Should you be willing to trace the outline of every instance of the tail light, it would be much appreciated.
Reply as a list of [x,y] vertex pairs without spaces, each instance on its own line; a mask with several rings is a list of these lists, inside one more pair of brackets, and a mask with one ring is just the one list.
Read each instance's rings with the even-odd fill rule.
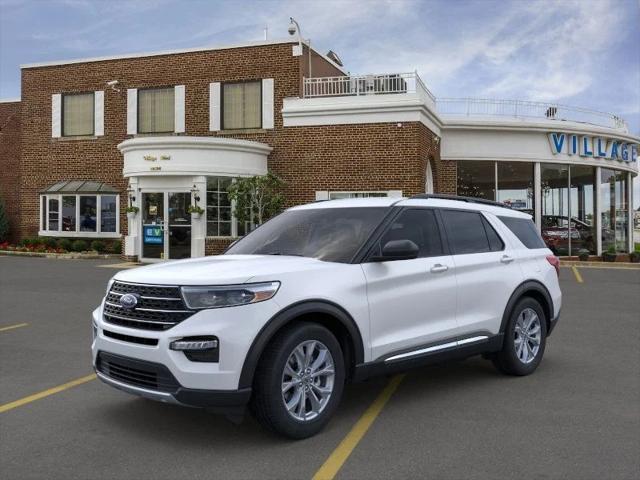
[[560,263],[559,258],[553,255],[548,255],[550,256],[546,256],[546,260],[554,267],[559,278],[559,273]]

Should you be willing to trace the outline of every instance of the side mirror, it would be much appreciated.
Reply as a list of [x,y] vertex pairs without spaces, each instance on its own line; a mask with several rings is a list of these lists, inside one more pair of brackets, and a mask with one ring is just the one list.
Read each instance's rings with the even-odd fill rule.
[[382,249],[382,255],[374,257],[371,259],[378,262],[383,261],[401,260],[414,259],[418,257],[419,253],[419,248],[412,240],[393,240],[386,243]]

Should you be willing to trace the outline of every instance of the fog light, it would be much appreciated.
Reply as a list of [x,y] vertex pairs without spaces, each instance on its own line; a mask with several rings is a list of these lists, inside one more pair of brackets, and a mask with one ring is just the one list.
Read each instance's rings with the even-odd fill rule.
[[170,343],[170,349],[178,351],[193,350],[205,350],[214,349],[218,347],[218,340],[214,339],[209,340],[177,340]]

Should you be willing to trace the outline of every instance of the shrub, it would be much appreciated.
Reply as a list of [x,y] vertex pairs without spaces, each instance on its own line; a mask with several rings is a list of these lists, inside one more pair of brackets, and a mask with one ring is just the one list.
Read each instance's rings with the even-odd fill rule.
[[53,249],[57,248],[58,244],[58,242],[55,238],[51,237],[39,237],[37,240],[39,245],[44,245],[49,248]]
[[0,243],[8,240],[9,232],[9,222],[4,203],[4,199],[0,198]]
[[121,253],[122,243],[120,240],[116,240],[112,242],[110,247],[110,251],[115,254],[119,254]]
[[59,248],[60,248],[66,251],[71,251],[73,247],[72,246],[72,242],[69,238],[64,238],[59,240],[58,244]]
[[87,249],[87,242],[84,240],[75,240],[72,244],[72,250],[75,252],[79,252],[86,251]]
[[91,249],[100,253],[102,253],[106,250],[106,246],[104,242],[100,240],[95,240],[91,242]]

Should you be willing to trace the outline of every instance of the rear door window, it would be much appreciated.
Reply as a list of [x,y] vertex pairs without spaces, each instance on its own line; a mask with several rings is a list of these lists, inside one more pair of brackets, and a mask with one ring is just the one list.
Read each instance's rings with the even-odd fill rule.
[[491,251],[500,251],[504,249],[504,243],[495,230],[483,215],[482,220],[488,238]]
[[450,245],[455,255],[490,252],[492,249],[483,222],[484,219],[479,212],[451,210],[441,210],[442,216],[446,229]]
[[525,246],[529,249],[533,249],[546,248],[546,246],[539,234],[532,220],[527,218],[520,218],[514,217],[500,216],[498,217]]

